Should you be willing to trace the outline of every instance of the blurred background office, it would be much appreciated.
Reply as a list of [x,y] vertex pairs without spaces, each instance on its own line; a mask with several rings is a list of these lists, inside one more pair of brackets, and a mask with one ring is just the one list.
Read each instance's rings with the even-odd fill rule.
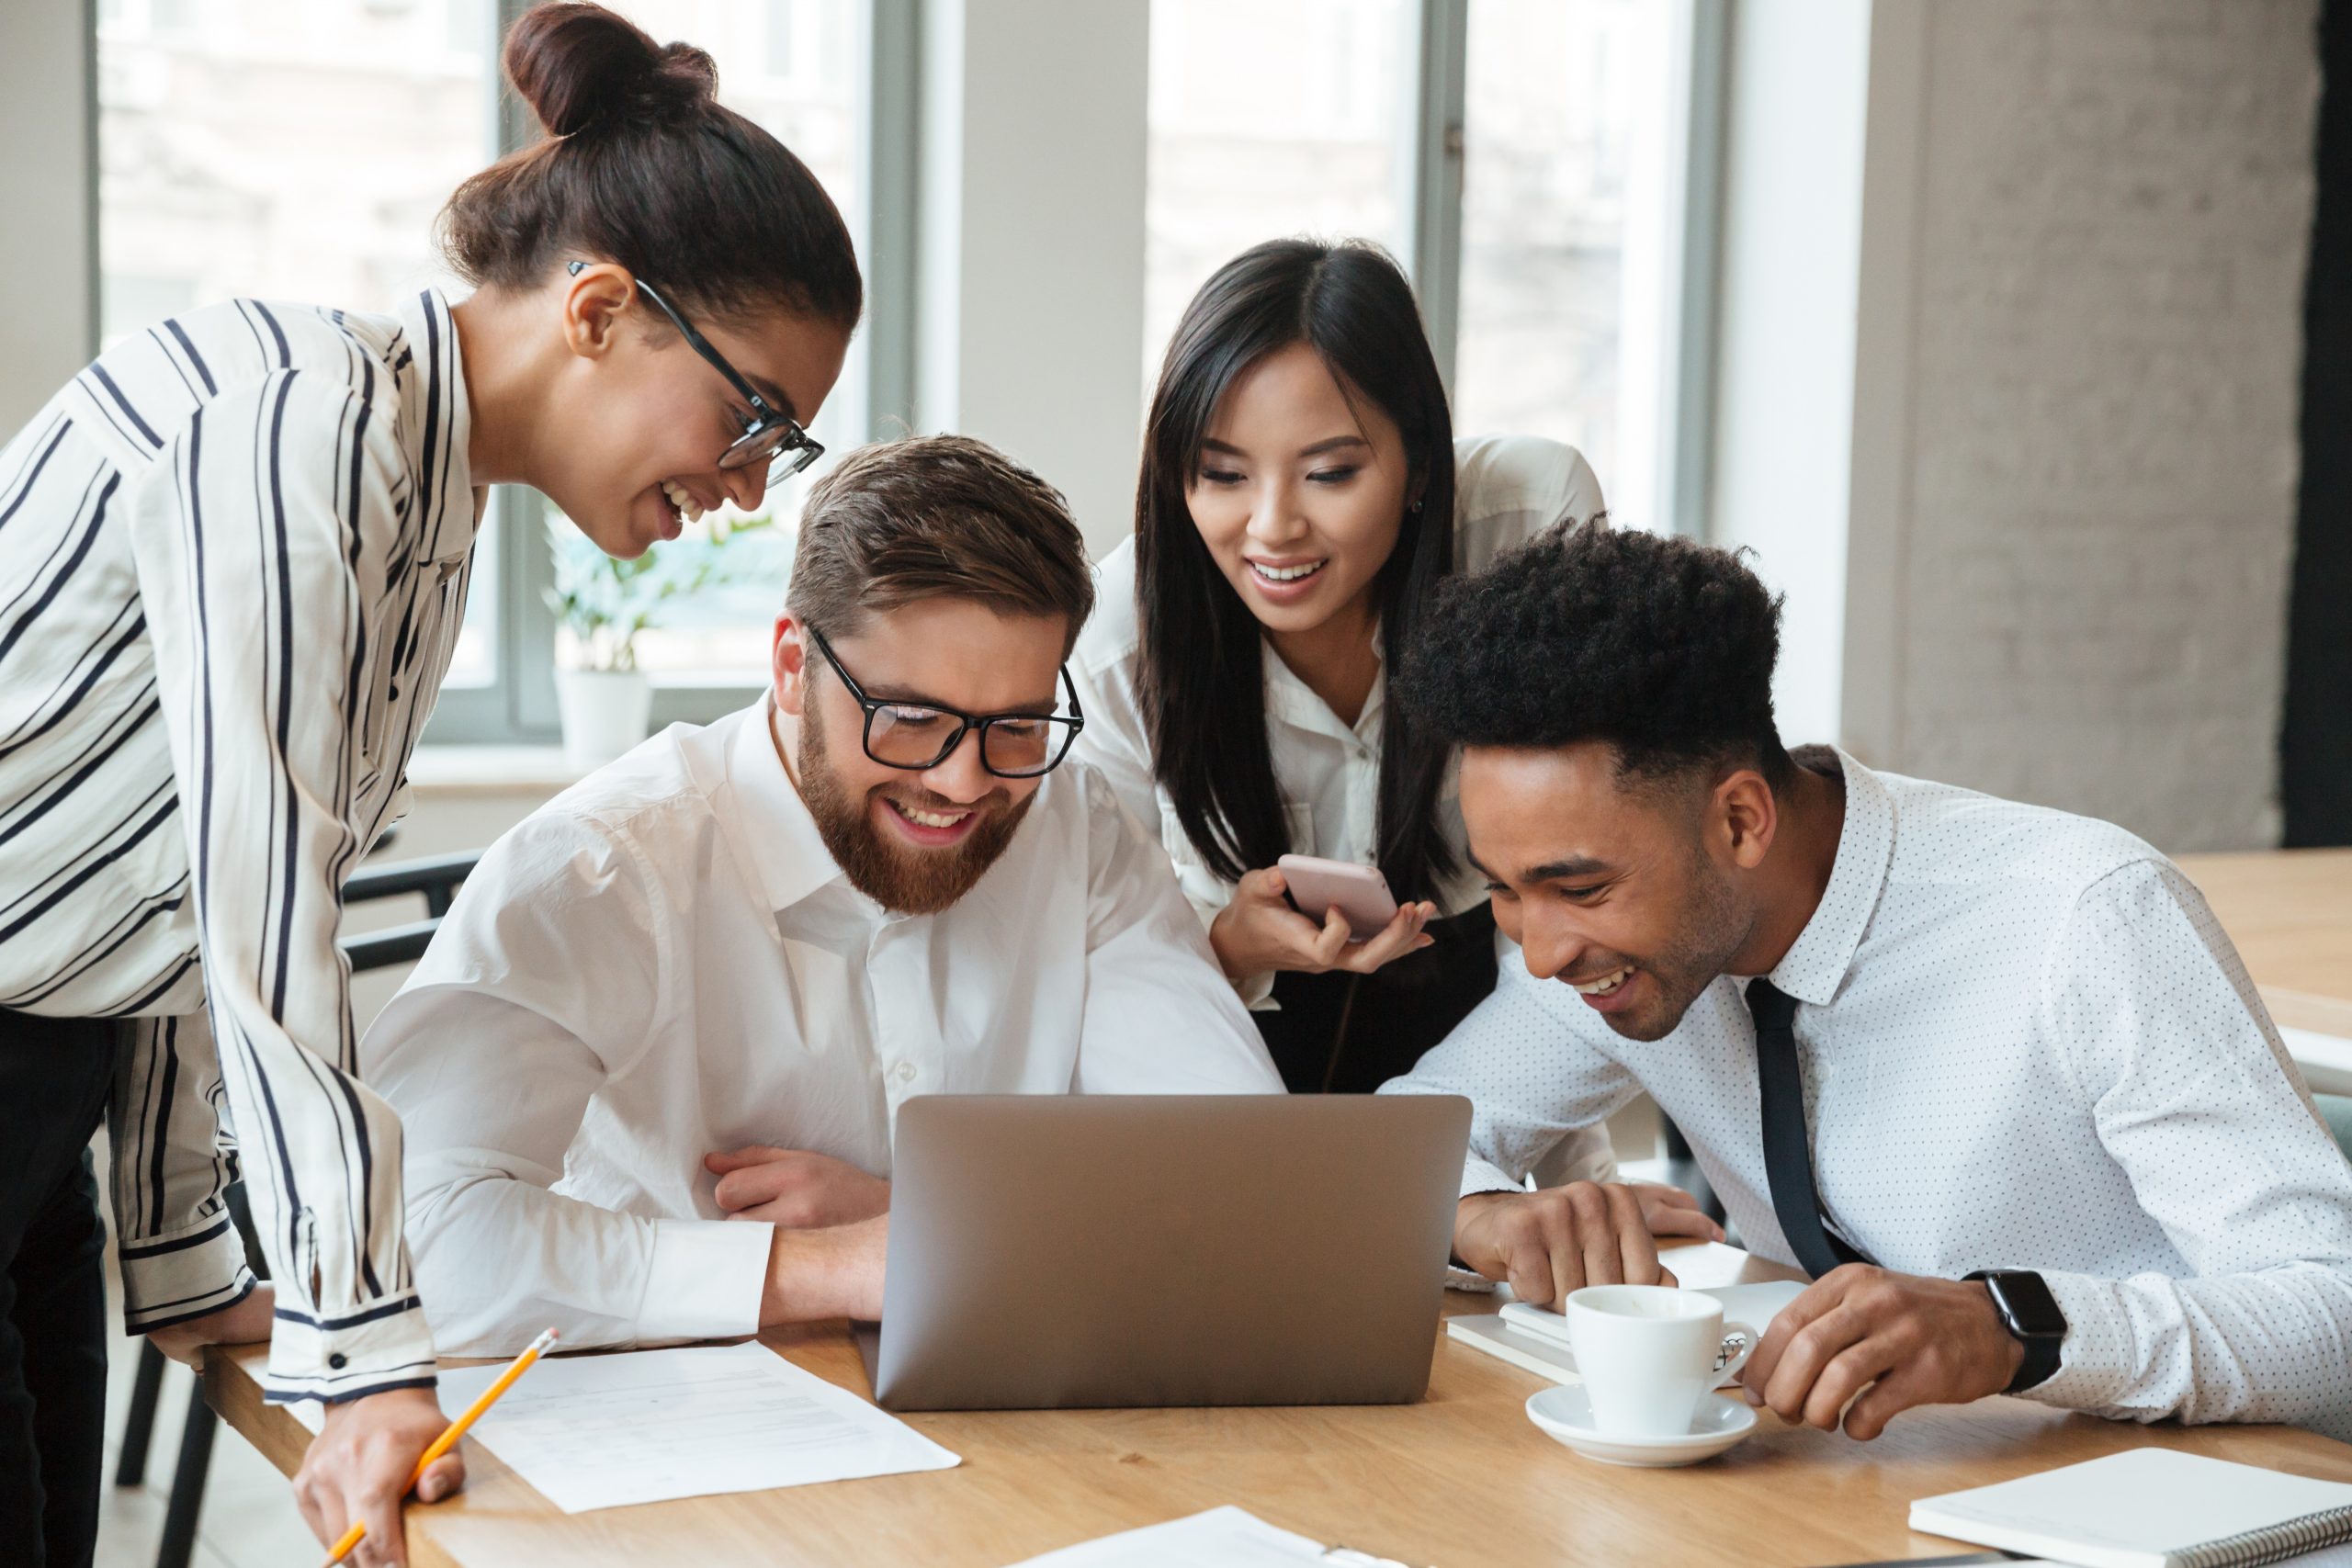
[[[1463,434],[1533,433],[1574,442],[1598,469],[1618,523],[1747,546],[1789,602],[1781,710],[1791,740],[1836,739],[1870,763],[2117,819],[2171,853],[2352,842],[2352,110],[2324,90],[2333,66],[2352,81],[2352,6],[2316,0],[609,0],[655,34],[708,48],[726,99],[797,150],[850,216],[870,278],[869,316],[817,432],[833,451],[900,431],[964,430],[1001,445],[1067,491],[1099,556],[1129,527],[1141,412],[1169,327],[1198,282],[1246,244],[1280,233],[1363,234],[1390,246],[1412,273]],[[497,87],[498,31],[520,0],[9,0],[0,20],[0,430],[13,430],[104,341],[232,293],[373,307],[442,278],[429,225],[453,184],[533,130]],[[573,665],[633,663],[652,724],[716,717],[758,690],[799,486],[771,500],[776,523],[626,582],[571,577],[536,495],[502,493],[397,858],[479,847],[571,779],[558,682]],[[225,1458],[197,1560],[256,1564],[307,1543],[277,1483]],[[108,1525],[119,1562],[153,1562],[155,1498],[123,1492]],[[626,642],[582,607],[600,592],[649,623]],[[364,977],[370,1009],[398,982],[396,967]],[[354,927],[413,917],[370,906]]]

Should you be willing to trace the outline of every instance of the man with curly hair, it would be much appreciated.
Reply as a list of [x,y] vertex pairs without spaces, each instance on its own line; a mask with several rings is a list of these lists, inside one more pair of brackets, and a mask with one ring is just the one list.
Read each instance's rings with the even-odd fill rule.
[[1734,554],[1658,536],[1589,529],[1541,538],[1477,576],[1450,582],[1406,658],[1394,692],[1431,736],[1462,747],[1461,807],[1500,928],[1522,949],[1493,996],[1388,1092],[1464,1093],[1478,1108],[1454,1239],[1462,1261],[1543,1303],[1589,1279],[1659,1277],[1639,1239],[1589,1192],[1521,1190],[1548,1147],[1647,1091],[1681,1129],[1751,1249],[1803,1267],[1815,1282],[1773,1322],[1744,1374],[1750,1402],[1866,1440],[1905,1408],[2005,1392],[2118,1418],[2295,1422],[2352,1438],[2352,1169],[2324,1127],[2235,953],[2192,884],[2156,851],[2113,825],[1872,770],[1832,747],[1784,750],[1771,708],[1781,604]]

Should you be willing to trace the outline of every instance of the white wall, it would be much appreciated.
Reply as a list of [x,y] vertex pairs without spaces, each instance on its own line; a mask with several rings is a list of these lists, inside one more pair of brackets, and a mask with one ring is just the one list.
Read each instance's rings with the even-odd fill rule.
[[0,7],[0,278],[6,278],[10,307],[0,320],[0,443],[4,443],[89,360],[95,349],[95,237],[92,188],[94,128],[87,102],[91,18],[79,0],[10,0]]
[[2302,288],[2313,199],[2317,0],[1743,0],[1732,24],[1711,529],[1717,543],[1755,547],[1760,574],[1789,593],[1778,705],[1791,740],[1838,738],[1867,762],[2119,820],[2170,852],[2276,842],[2277,743],[2296,482]]
[[1836,739],[1840,694],[1848,493],[1852,458],[1856,321],[1871,0],[1748,0],[1732,11],[1721,246],[1714,424],[1708,526],[1713,543],[1754,548],[1758,574],[1787,595],[1776,703],[1781,731],[1792,742]]
[[1908,292],[1862,348],[1906,369],[1905,395],[1857,412],[1881,420],[1879,507],[1853,512],[1854,557],[1887,591],[1875,616],[1857,616],[1846,662],[1857,739],[1898,768],[2119,820],[2169,851],[2246,847],[2277,841],[2277,745],[2296,484],[2302,292],[2314,191],[2312,152],[2319,81],[2315,0],[1980,0],[1962,6],[1880,0],[1917,42],[1871,83],[1913,118],[1892,133],[1913,155],[1912,177],[1885,198],[1913,231],[1889,293]]
[[1148,11],[1146,0],[925,0],[923,11],[916,400],[922,428],[961,431],[997,445],[1065,491],[1097,556],[1131,528],[1141,416],[1135,346],[1142,339]]

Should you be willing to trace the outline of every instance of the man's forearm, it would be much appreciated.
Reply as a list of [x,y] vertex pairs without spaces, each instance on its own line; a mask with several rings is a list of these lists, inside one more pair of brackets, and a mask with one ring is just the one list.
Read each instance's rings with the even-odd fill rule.
[[2258,1272],[2173,1280],[2144,1277],[2120,1281],[2043,1270],[2070,1326],[2059,1372],[2026,1395],[2048,1404],[2144,1420],[2173,1415],[2187,1422],[2279,1421],[2302,1425],[2341,1438],[2352,1438],[2352,1363],[2328,1350],[2352,1342],[2352,1277],[2334,1266],[2306,1261]]
[[880,1318],[888,1220],[887,1214],[855,1224],[814,1230],[775,1229],[771,1239],[768,1269],[760,1308],[761,1325],[845,1317],[872,1321]]

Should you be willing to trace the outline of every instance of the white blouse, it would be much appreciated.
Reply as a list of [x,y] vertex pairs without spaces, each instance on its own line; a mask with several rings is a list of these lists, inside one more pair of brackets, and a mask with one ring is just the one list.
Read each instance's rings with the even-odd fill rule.
[[404,767],[447,668],[460,626],[481,500],[469,472],[469,404],[449,304],[427,290],[381,316],[242,299],[198,310],[110,346],[0,451],[0,1009],[52,1016],[125,1019],[131,1038],[112,1103],[113,1189],[128,1328],[145,1332],[233,1303],[254,1283],[225,1208],[220,1136],[232,1122],[258,1233],[277,1280],[277,1323],[266,1385],[269,1399],[344,1398],[433,1381],[433,1348],[401,1242],[400,1130],[391,1111],[357,1078],[346,969],[335,945],[343,881],[404,805]]

